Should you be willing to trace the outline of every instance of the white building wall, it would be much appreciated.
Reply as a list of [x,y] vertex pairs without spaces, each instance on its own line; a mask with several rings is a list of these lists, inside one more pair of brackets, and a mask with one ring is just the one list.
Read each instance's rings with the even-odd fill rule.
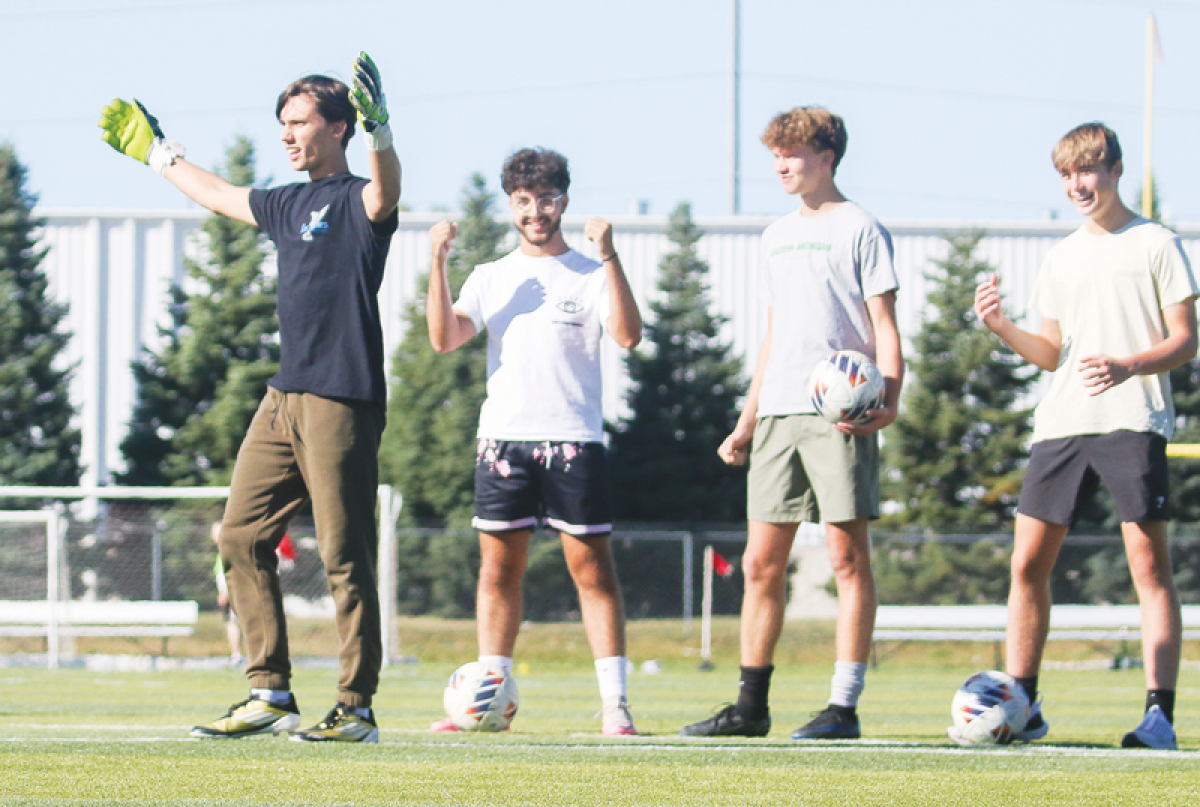
[[[172,283],[185,284],[184,256],[197,254],[197,232],[207,213],[193,211],[37,210],[34,214],[47,220],[42,241],[50,249],[43,263],[54,298],[70,306],[65,326],[74,334],[67,358],[76,367],[71,396],[80,411],[86,484],[105,483],[123,466],[119,450],[137,394],[130,366],[144,347],[158,347],[158,328],[169,326],[168,289]],[[1064,222],[1018,222],[884,221],[893,235],[901,290],[897,301],[901,333],[908,338],[920,327],[925,301],[923,272],[947,251],[944,236],[984,229],[987,234],[977,255],[998,268],[1002,287],[1017,311],[1023,309],[1042,258],[1051,245],[1078,225]],[[758,299],[760,234],[773,218],[696,218],[703,235],[697,250],[709,266],[714,310],[728,318],[725,333],[751,373],[765,326],[765,305]],[[427,231],[440,217],[426,214],[402,214],[379,297],[387,355],[391,357],[402,335],[402,316],[431,260]],[[655,293],[658,259],[672,248],[665,235],[666,216],[614,216],[615,244],[644,315]],[[603,356],[606,384],[605,415],[612,420],[622,413],[623,351],[608,341]],[[562,226],[568,242],[587,255],[597,254],[582,235],[586,217],[568,217]],[[1177,225],[1194,267],[1200,259],[1200,225]]]

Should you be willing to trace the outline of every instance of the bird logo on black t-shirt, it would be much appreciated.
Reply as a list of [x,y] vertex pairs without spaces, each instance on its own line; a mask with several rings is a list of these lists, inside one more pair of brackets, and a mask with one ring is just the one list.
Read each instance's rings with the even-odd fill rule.
[[322,221],[329,209],[330,205],[328,204],[319,211],[312,211],[310,214],[310,222],[301,227],[301,239],[304,241],[313,241],[313,233],[322,233],[328,231],[329,227],[328,222]]

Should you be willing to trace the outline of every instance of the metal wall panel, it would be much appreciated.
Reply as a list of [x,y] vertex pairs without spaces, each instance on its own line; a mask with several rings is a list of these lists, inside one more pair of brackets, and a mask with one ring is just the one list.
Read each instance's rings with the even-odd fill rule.
[[[106,483],[123,465],[119,450],[137,394],[130,366],[142,349],[159,346],[159,329],[169,326],[167,291],[172,283],[187,285],[184,258],[203,254],[198,230],[207,213],[194,211],[36,210],[34,214],[47,220],[41,240],[50,249],[43,264],[54,298],[70,306],[65,327],[74,335],[66,359],[76,367],[71,387],[82,430],[86,484]],[[987,231],[977,256],[995,265],[1014,314],[1023,312],[1039,265],[1048,248],[1079,225],[1065,222],[907,221],[884,222],[892,233],[901,288],[898,298],[898,319],[903,336],[912,337],[926,315],[924,272],[948,251],[944,236]],[[749,376],[765,331],[765,304],[759,297],[760,234],[773,218],[696,218],[703,235],[697,249],[710,268],[709,281],[714,312],[727,317],[724,334],[744,359]],[[402,336],[402,317],[431,261],[427,231],[440,217],[427,214],[403,214],[389,256],[384,284],[379,296],[387,355],[391,357]],[[666,236],[667,218],[659,216],[612,217],[616,246],[645,319],[649,320],[649,303],[656,298],[657,262],[672,248]],[[611,420],[624,414],[623,396],[626,386],[622,350],[608,340],[601,356],[605,379],[605,415]],[[586,217],[568,217],[562,226],[568,243],[593,258],[596,249],[582,236]],[[1194,267],[1200,259],[1200,225],[1177,226]],[[275,271],[272,258],[266,271]]]

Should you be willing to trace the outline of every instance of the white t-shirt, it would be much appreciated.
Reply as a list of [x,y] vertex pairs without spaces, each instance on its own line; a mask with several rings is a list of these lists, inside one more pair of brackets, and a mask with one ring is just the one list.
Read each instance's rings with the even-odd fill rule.
[[480,413],[478,437],[518,441],[566,441],[599,442],[603,440],[602,387],[600,348],[609,311],[607,276],[600,264],[572,250],[554,257],[531,257],[517,250],[495,262],[477,266],[467,279],[453,308],[470,317],[478,331],[487,330],[487,396]]
[[865,300],[898,288],[890,236],[874,216],[852,202],[846,202],[820,216],[803,216],[798,210],[773,223],[763,233],[764,279],[759,296],[772,310],[771,346],[758,400],[758,417],[815,412],[807,382],[816,363],[838,349],[853,349],[875,359],[875,335]]
[[1165,227],[1140,217],[1114,233],[1093,234],[1084,226],[1054,246],[1043,261],[1029,307],[1059,323],[1062,339],[1062,354],[1046,395],[1035,411],[1033,442],[1085,434],[1104,434],[1119,430],[1154,433],[1171,438],[1175,418],[1168,373],[1151,376],[1135,376],[1095,397],[1089,394],[1078,367],[1081,358],[1098,353],[1121,359],[1148,350],[1166,338],[1162,309],[1198,295],[1196,280],[1178,238]]

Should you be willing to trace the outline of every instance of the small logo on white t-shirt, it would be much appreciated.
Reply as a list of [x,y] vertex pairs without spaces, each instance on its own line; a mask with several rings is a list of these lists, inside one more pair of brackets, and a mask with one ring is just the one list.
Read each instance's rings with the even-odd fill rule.
[[579,300],[572,297],[564,297],[555,302],[555,307],[567,314],[576,314],[584,311],[584,304]]

